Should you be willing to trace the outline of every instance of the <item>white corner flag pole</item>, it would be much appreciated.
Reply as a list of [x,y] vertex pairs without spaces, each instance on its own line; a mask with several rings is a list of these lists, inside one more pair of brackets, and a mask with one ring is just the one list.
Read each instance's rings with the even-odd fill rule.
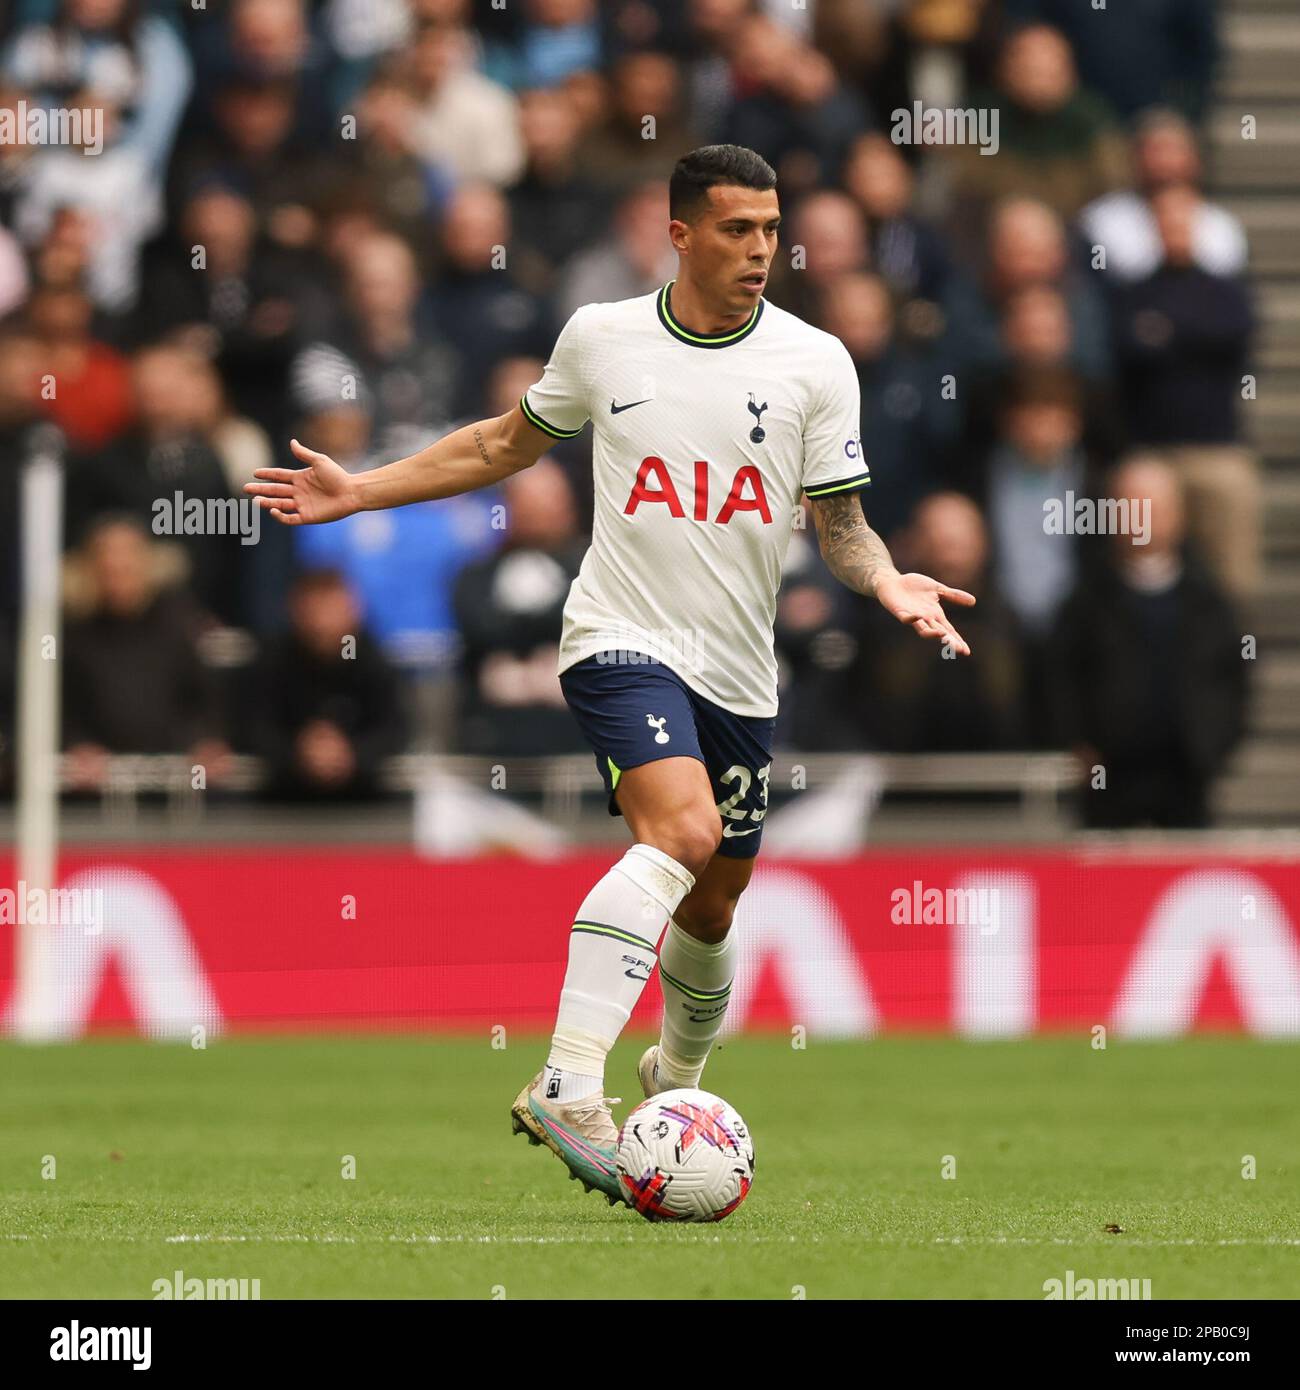
[[[17,739],[16,865],[19,882],[48,894],[56,885],[58,842],[58,762],[60,735],[61,575],[64,485],[61,433],[49,425],[21,474],[21,607],[18,656]],[[15,929],[15,991],[10,1019],[14,1036],[31,1042],[61,1035],[54,992],[53,954],[39,936],[51,929],[28,924],[21,913]]]

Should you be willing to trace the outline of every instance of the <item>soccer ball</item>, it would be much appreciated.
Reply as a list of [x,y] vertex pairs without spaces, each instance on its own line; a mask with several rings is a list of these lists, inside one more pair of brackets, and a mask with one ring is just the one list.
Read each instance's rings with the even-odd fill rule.
[[695,1222],[721,1221],[738,1207],[751,1189],[755,1164],[754,1149],[747,1125],[735,1109],[717,1096],[699,1089],[684,1088],[659,1093],[633,1109],[620,1127],[615,1162],[626,1202],[647,1219]]

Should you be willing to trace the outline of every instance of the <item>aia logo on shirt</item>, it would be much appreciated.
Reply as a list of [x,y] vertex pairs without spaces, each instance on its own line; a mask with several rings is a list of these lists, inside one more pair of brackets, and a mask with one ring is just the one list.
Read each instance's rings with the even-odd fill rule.
[[[761,473],[755,465],[746,464],[737,469],[725,499],[714,516],[710,518],[709,464],[698,459],[694,464],[691,520],[727,524],[737,512],[758,512],[764,524],[771,524],[772,518]],[[634,515],[642,504],[667,505],[671,517],[685,519],[686,513],[679,493],[666,463],[660,457],[650,456],[642,460],[624,510],[626,515]]]

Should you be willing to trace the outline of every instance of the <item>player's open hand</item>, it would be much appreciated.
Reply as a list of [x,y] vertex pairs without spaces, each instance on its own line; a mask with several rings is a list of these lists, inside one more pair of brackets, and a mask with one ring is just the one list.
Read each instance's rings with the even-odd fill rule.
[[312,451],[293,438],[290,442],[291,451],[307,466],[301,469],[265,468],[255,470],[254,476],[258,481],[244,484],[244,492],[258,499],[258,504],[279,522],[288,525],[312,524],[332,521],[352,514],[360,508],[355,481],[349,473],[326,455]]
[[968,592],[951,588],[919,573],[895,574],[881,580],[876,587],[876,597],[886,609],[901,622],[909,623],[920,636],[947,641],[959,654],[970,655],[969,646],[949,621],[942,607],[941,599],[965,606],[973,606],[977,599]]

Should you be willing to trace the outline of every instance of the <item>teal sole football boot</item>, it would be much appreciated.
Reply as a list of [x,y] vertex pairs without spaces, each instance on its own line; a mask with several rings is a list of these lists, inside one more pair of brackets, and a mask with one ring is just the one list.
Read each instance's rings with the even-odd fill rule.
[[564,1162],[572,1178],[581,1182],[586,1191],[598,1190],[611,1205],[626,1205],[618,1177],[615,1158],[618,1133],[608,1106],[621,1098],[606,1099],[601,1092],[567,1103],[546,1100],[541,1085],[544,1073],[540,1071],[521,1091],[512,1105],[512,1131],[527,1135],[531,1144],[544,1144]]

